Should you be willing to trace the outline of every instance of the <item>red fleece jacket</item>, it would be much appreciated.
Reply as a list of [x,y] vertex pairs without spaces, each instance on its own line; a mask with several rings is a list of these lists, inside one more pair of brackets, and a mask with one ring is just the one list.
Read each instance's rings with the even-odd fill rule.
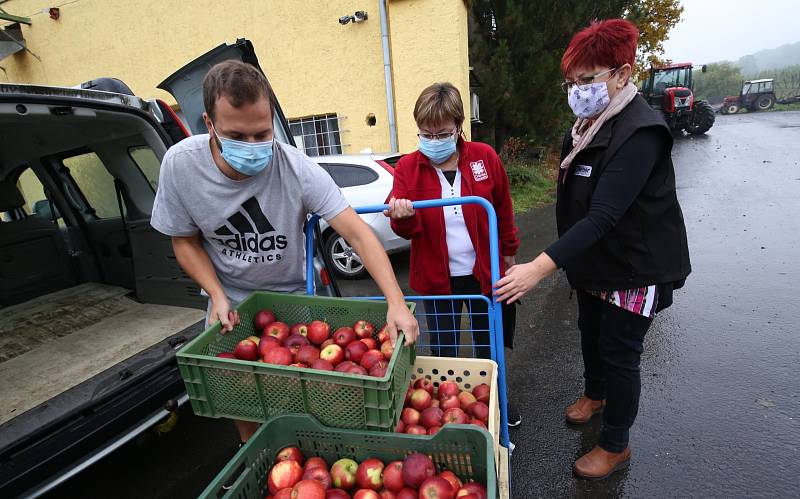
[[[460,155],[458,167],[461,173],[461,196],[481,196],[493,205],[497,214],[500,256],[514,256],[519,245],[507,175],[500,159],[493,149],[487,144],[459,140],[458,147]],[[422,295],[451,294],[448,251],[446,241],[444,213],[442,208],[428,208],[416,211],[413,217],[391,221],[392,229],[400,236],[411,240],[410,287]],[[403,157],[396,165],[392,195],[397,199],[408,199],[415,201],[441,198],[441,182],[429,159],[417,150]],[[464,205],[463,211],[469,235],[476,252],[475,266],[473,272],[485,295],[491,292],[491,279],[489,245],[489,229],[486,211],[480,205]],[[501,278],[506,269],[501,258],[500,262]]]

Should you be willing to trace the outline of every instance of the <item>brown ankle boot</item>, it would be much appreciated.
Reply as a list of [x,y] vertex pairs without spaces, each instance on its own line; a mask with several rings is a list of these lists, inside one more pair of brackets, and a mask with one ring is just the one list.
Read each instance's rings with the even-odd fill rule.
[[578,400],[569,406],[567,408],[565,412],[566,421],[572,424],[582,424],[586,423],[596,414],[602,411],[605,405],[605,400],[599,401],[595,401],[590,399],[583,394]]
[[608,452],[597,445],[588,453],[579,458],[574,464],[573,470],[576,475],[582,478],[590,480],[603,480],[616,471],[627,468],[629,465],[631,455],[631,451],[629,447],[619,453]]

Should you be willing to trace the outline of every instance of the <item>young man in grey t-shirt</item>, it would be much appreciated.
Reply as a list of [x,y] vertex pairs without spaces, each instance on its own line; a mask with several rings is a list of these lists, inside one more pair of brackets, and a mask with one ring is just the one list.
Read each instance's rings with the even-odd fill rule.
[[[372,231],[351,208],[330,176],[318,165],[293,147],[273,141],[274,95],[264,75],[253,66],[237,61],[227,61],[212,67],[203,81],[204,119],[209,133],[184,139],[169,150],[162,161],[158,188],[150,222],[154,228],[171,237],[176,258],[183,269],[209,296],[208,323],[221,322],[223,332],[230,331],[239,319],[232,307],[255,289],[298,293],[305,289],[303,225],[309,212],[317,213],[356,250],[388,301],[387,326],[392,338],[401,329],[411,343],[418,336],[418,323],[408,309],[384,249]],[[242,441],[247,440],[257,426],[249,423],[236,422]]]

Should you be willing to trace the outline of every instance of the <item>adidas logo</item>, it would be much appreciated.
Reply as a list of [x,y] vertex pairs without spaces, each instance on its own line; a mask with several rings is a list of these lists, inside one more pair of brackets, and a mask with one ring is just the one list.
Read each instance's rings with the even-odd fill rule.
[[264,235],[276,231],[267,218],[255,197],[251,197],[241,205],[237,211],[227,218],[227,224],[223,225],[214,231],[218,238],[212,238],[230,250],[257,253],[264,251],[284,250],[288,243],[286,235],[273,234],[266,236]]

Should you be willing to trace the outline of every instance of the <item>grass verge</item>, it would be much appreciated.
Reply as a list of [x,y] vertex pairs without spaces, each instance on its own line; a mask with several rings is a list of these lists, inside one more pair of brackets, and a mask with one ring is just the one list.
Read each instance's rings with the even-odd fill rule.
[[540,159],[517,158],[507,159],[504,163],[510,184],[511,195],[515,213],[524,213],[534,208],[550,204],[555,200],[556,183],[558,168],[557,157],[549,151],[546,151]]

